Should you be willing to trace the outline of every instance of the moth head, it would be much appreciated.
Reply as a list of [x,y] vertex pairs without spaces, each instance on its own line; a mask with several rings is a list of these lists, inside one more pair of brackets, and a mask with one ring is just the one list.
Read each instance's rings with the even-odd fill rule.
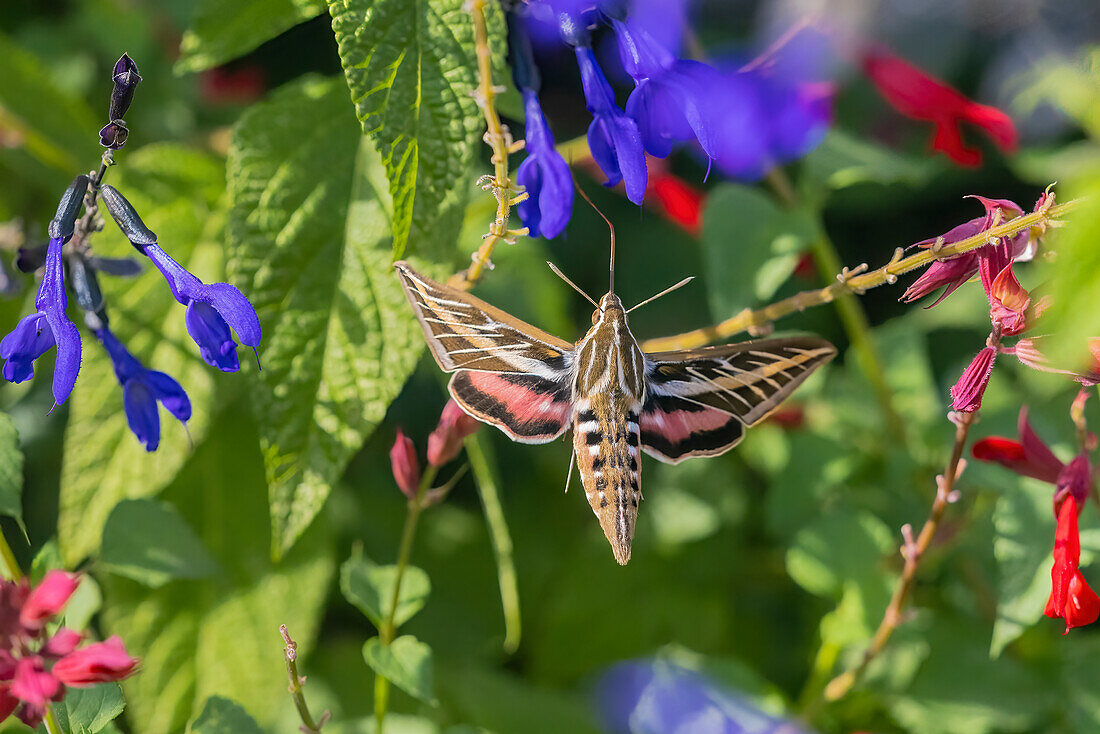
[[616,311],[623,312],[623,306],[618,296],[609,292],[601,300],[599,306],[599,310],[593,313],[593,325],[603,316],[611,312]]

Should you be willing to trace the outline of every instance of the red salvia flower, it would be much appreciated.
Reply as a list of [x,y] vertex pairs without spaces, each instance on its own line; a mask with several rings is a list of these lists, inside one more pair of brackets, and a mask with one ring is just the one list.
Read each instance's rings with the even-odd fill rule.
[[131,674],[139,662],[128,655],[120,637],[113,636],[106,641],[85,646],[65,656],[55,664],[52,671],[59,681],[66,685],[74,687],[88,687],[99,683],[118,680]]
[[875,49],[865,53],[861,61],[863,70],[889,104],[902,114],[913,119],[932,122],[935,126],[932,142],[932,149],[945,153],[951,160],[962,166],[979,166],[983,160],[981,151],[964,143],[961,132],[961,124],[965,122],[976,126],[1004,151],[1013,152],[1018,146],[1018,136],[1012,120],[997,108],[974,102],[942,81],[883,49]]
[[649,158],[650,173],[645,202],[690,235],[698,236],[701,230],[701,216],[704,199],[704,194],[683,180],[668,171],[664,162],[657,159]]
[[1100,615],[1100,598],[1088,585],[1078,567],[1080,559],[1080,545],[1078,525],[1078,504],[1071,494],[1062,504],[1058,517],[1053,556],[1054,560],[1051,572],[1052,588],[1044,613],[1047,617],[1064,619],[1066,624],[1065,634],[1072,628],[1092,624]]

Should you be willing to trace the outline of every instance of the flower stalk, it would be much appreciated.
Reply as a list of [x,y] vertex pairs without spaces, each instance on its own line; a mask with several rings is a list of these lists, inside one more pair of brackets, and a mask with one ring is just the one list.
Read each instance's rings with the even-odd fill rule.
[[322,728],[332,715],[326,710],[318,719],[314,719],[310,712],[303,693],[304,677],[299,675],[297,667],[297,642],[290,637],[286,624],[280,626],[280,632],[285,644],[284,652],[289,680],[290,680],[289,689],[303,724],[300,730],[305,734],[319,734]]
[[770,331],[773,322],[784,316],[833,301],[845,293],[861,294],[872,288],[896,282],[898,276],[929,264],[934,260],[947,258],[965,253],[988,244],[995,239],[1012,236],[1031,227],[1056,226],[1057,219],[1081,203],[1079,198],[1014,218],[973,236],[939,248],[924,249],[908,257],[904,257],[904,250],[898,248],[889,262],[878,269],[869,272],[865,264],[852,269],[844,268],[837,276],[837,282],[820,289],[805,291],[755,310],[747,309],[720,323],[671,336],[649,339],[642,344],[643,350],[649,352],[696,348],[713,342],[725,340],[745,330],[754,336]]
[[494,172],[485,186],[492,191],[497,201],[497,211],[482,244],[472,258],[471,266],[452,277],[451,284],[467,289],[476,284],[486,269],[492,269],[491,256],[496,246],[502,241],[508,241],[515,235],[526,234],[525,230],[509,231],[508,223],[515,196],[517,192],[509,173],[509,155],[523,143],[513,145],[510,133],[502,123],[495,106],[495,99],[500,89],[492,83],[492,58],[485,15],[486,0],[470,0],[469,9],[474,24],[479,83],[475,98],[484,115],[487,129],[483,140],[491,147]]

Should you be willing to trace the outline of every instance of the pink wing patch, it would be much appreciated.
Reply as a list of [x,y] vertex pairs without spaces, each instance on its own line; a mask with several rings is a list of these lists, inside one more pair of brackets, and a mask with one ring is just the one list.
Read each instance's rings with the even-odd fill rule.
[[647,402],[640,416],[641,441],[643,450],[653,457],[666,462],[675,463],[694,456],[704,456],[722,453],[740,441],[745,428],[737,417],[723,411],[703,406],[678,397],[665,395],[651,397]]
[[514,440],[525,443],[545,443],[562,435],[569,426],[572,416],[571,391],[566,382],[557,382],[531,374],[479,372],[466,370],[455,373],[449,384],[450,393],[468,414],[482,421],[498,427]]

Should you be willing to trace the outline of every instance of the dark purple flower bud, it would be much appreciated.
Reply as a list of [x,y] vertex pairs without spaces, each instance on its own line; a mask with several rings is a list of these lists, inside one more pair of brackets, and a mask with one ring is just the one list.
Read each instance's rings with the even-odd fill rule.
[[116,63],[113,72],[113,80],[114,84],[111,96],[109,110],[109,120],[114,121],[120,121],[131,105],[137,86],[142,80],[136,65],[128,55],[124,53]]
[[100,189],[100,195],[104,204],[123,233],[136,249],[144,254],[144,249],[147,245],[156,244],[157,240],[156,234],[147,227],[128,200],[111,185],[103,185]]
[[522,92],[525,104],[526,134],[526,158],[520,163],[516,175],[517,182],[525,188],[528,198],[517,205],[519,216],[534,237],[540,235],[548,239],[560,235],[570,219],[574,194],[571,176],[566,162],[554,147],[554,139],[538,102],[537,94],[532,90],[526,89]]
[[642,140],[637,123],[616,106],[613,92],[597,62],[593,50],[585,45],[575,48],[588,110],[594,115],[587,134],[590,152],[608,179],[604,185],[613,186],[623,179],[628,199],[637,204],[642,204],[647,183],[647,172]]
[[963,412],[976,412],[980,407],[982,398],[989,381],[997,351],[992,347],[986,346],[978,353],[950,391],[953,410]]
[[6,380],[19,383],[33,376],[33,362],[56,343],[58,350],[53,379],[53,393],[56,404],[61,404],[67,399],[75,383],[81,364],[81,345],[79,332],[66,315],[67,301],[63,280],[62,239],[51,238],[47,252],[44,275],[36,299],[37,313],[24,317],[0,343],[0,357],[5,360],[2,372]]
[[255,310],[245,296],[236,288],[226,283],[205,284],[168,255],[157,243],[156,235],[146,227],[128,201],[112,187],[104,185],[101,191],[105,204],[122,231],[136,248],[151,259],[164,276],[176,300],[187,307],[185,319],[189,334],[199,347],[202,357],[208,364],[228,373],[240,370],[235,346],[230,327],[235,332],[242,343],[257,350],[261,339],[261,329]]
[[95,270],[112,276],[129,278],[139,276],[144,270],[140,262],[130,258],[113,258],[92,256],[87,259],[89,265]]
[[1072,496],[1079,507],[1083,507],[1091,491],[1093,470],[1086,454],[1080,454],[1064,466],[1057,479],[1053,501],[1056,514],[1061,504],[1067,497]]
[[85,311],[97,312],[103,309],[104,301],[95,271],[90,265],[87,259],[80,252],[74,252],[67,260],[70,283],[76,297],[77,304]]
[[160,433],[160,422],[157,401],[172,415],[185,424],[191,416],[191,405],[188,397],[179,383],[165,373],[145,368],[125,347],[109,329],[102,327],[95,332],[111,359],[116,376],[123,389],[124,407],[130,429],[150,453],[159,447]]
[[82,205],[84,196],[90,181],[84,174],[76,177],[66,190],[59,202],[55,218],[49,223],[48,232],[50,239],[60,239],[63,243],[68,241],[74,233],[76,217]]
[[117,150],[122,148],[125,144],[128,138],[129,131],[122,120],[113,120],[106,125],[99,131],[100,141],[101,145],[112,150]]

